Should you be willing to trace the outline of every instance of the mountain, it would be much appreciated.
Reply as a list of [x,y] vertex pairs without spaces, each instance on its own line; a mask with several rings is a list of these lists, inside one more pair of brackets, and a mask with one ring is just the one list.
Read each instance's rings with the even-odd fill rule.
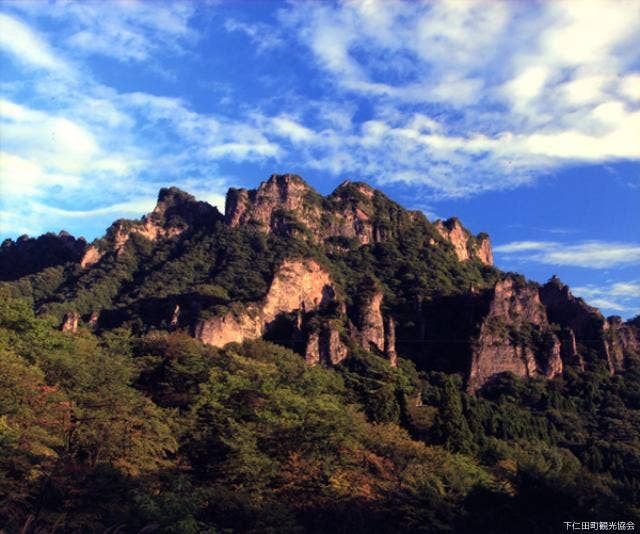
[[161,189],[155,209],[139,221],[117,220],[103,237],[89,246],[66,235],[4,243],[2,255],[30,247],[31,253],[11,258],[14,279],[34,269],[33,255],[42,259],[34,266],[39,272],[21,280],[39,312],[69,319],[63,328],[75,330],[80,317],[98,331],[126,325],[139,334],[155,329],[182,330],[215,347],[256,338],[272,339],[300,353],[310,363],[336,364],[345,359],[354,345],[375,352],[396,365],[398,356],[412,360],[420,369],[462,373],[471,392],[501,373],[510,372],[520,377],[554,377],[562,374],[565,367],[605,367],[612,373],[624,370],[624,352],[638,349],[638,330],[634,324],[608,319],[576,297],[556,278],[541,287],[514,274],[501,272],[494,267],[490,239],[484,232],[475,236],[456,218],[432,223],[420,212],[407,210],[366,184],[346,181],[324,198],[296,175],[273,175],[255,190],[229,189],[223,216],[217,209],[176,188]]
[[0,522],[10,532],[465,532],[555,532],[568,520],[637,522],[640,518],[640,319],[606,318],[555,277],[542,285],[494,266],[489,235],[474,235],[456,218],[431,222],[421,212],[407,210],[367,184],[347,181],[326,197],[316,192],[297,175],[274,175],[254,189],[229,189],[224,212],[174,187],[160,190],[155,209],[138,220],[117,220],[92,244],[63,233],[4,241],[0,250]]

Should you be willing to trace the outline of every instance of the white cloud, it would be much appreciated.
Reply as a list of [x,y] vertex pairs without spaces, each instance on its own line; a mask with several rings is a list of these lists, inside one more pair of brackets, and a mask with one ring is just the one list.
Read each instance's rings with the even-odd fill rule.
[[309,142],[315,139],[315,133],[310,129],[291,118],[282,115],[273,118],[272,123],[273,127],[277,133],[288,138],[294,142]]
[[165,53],[183,53],[186,45],[199,37],[189,26],[189,21],[196,11],[196,4],[189,2],[150,2],[134,0],[112,0],[106,9],[101,2],[71,2],[59,0],[46,3],[29,2],[15,3],[13,7],[38,15],[44,15],[64,22],[66,30],[65,45],[73,50],[73,54],[97,54],[114,58],[123,62],[149,62],[160,49]]
[[32,204],[32,208],[39,213],[48,216],[57,216],[67,218],[90,218],[104,215],[121,216],[125,214],[128,215],[140,216],[152,210],[156,203],[155,199],[148,198],[146,199],[137,199],[122,203],[114,204],[89,210],[70,210],[62,209],[35,202]]
[[623,77],[620,81],[620,92],[627,97],[632,100],[636,101],[640,101],[640,74],[630,74]]
[[632,297],[640,298],[640,282],[617,282],[619,283],[614,283],[611,287],[610,293],[615,296]]
[[263,23],[248,23],[238,20],[229,17],[225,22],[224,27],[226,31],[231,33],[238,32],[247,36],[255,46],[258,52],[263,52],[283,46],[285,42],[274,27],[268,25]]
[[620,313],[630,317],[640,313],[640,280],[631,280],[624,282],[607,283],[600,285],[596,285],[592,284],[573,288],[572,293],[583,298],[593,305],[603,309],[608,313]]
[[494,247],[494,252],[504,255],[510,259],[522,262],[536,262],[550,265],[563,266],[571,266],[595,269],[604,269],[634,265],[640,265],[640,244],[592,241],[576,244],[571,244],[549,241],[538,242],[526,241],[518,241]]
[[522,103],[526,105],[528,101],[538,96],[541,92],[550,75],[548,67],[543,66],[533,66],[528,68],[519,74],[513,79],[506,84],[507,94],[518,105]]
[[605,85],[609,82],[609,78],[599,75],[587,75],[589,76],[577,77],[572,80],[560,85],[557,89],[564,92],[564,97],[569,102],[576,105],[586,104],[592,102],[596,102],[602,99]]
[[547,7],[557,22],[542,36],[541,42],[544,52],[567,65],[577,65],[599,61],[609,61],[616,46],[636,32],[640,9],[635,1],[622,1],[614,4],[604,1],[581,1],[579,7],[569,0],[550,3]]
[[249,159],[253,156],[275,156],[278,152],[278,145],[271,143],[261,143],[253,144],[238,142],[231,142],[229,143],[223,143],[209,147],[206,152],[211,158],[229,157],[233,159],[240,160]]
[[45,166],[53,172],[81,172],[92,165],[96,156],[99,152],[99,147],[92,133],[86,127],[66,117],[28,108],[6,100],[0,100],[0,117],[4,140],[3,145],[5,149],[20,153],[20,155]]
[[[553,2],[536,5],[524,3],[450,2],[419,3],[371,1],[330,5],[308,3],[296,5],[281,17],[309,49],[328,79],[349,98],[352,93],[367,99],[373,115],[359,128],[333,129],[330,134],[314,140],[318,147],[307,159],[316,167],[356,172],[383,182],[400,181],[425,184],[439,196],[466,196],[489,190],[510,188],[533,181],[539,173],[573,163],[640,159],[640,110],[637,105],[638,77],[628,69],[640,59],[640,39],[636,30],[640,23],[640,8],[636,2],[620,2],[614,10],[608,2]],[[420,106],[422,115],[438,110],[441,126],[437,131],[419,131],[405,119]],[[351,158],[344,158],[345,147],[357,153]],[[346,170],[342,163],[356,166]]]
[[532,251],[544,249],[557,244],[549,242],[529,241],[519,241],[517,242],[512,242],[507,244],[496,246],[494,247],[494,251],[502,253],[510,253],[528,251]]
[[[427,187],[431,201],[444,197],[461,197],[533,183],[540,173],[568,164],[640,159],[640,78],[637,72],[639,10],[633,1],[614,11],[605,3],[590,3],[582,14],[571,3],[443,2],[405,2],[364,0],[338,4],[293,2],[278,10],[282,27],[227,18],[218,29],[212,16],[207,21],[209,29],[246,34],[260,54],[293,50],[310,63],[308,72],[324,95],[318,100],[304,98],[288,87],[258,104],[228,110],[209,106],[205,113],[195,102],[140,88],[124,94],[100,83],[82,61],[90,54],[106,55],[143,69],[159,67],[165,57],[189,57],[200,35],[192,27],[205,8],[196,3],[112,2],[108,9],[92,2],[5,3],[3,9],[32,16],[34,21],[47,20],[48,34],[40,33],[11,15],[11,39],[0,32],[4,49],[22,61],[26,80],[3,85],[3,147],[24,169],[41,190],[56,191],[54,201],[86,201],[100,209],[152,195],[160,182],[190,183],[196,189],[225,162],[256,161],[291,165],[383,183],[402,182]],[[574,43],[590,37],[586,52]],[[59,76],[66,66],[75,76]]]
[[613,301],[607,299],[601,298],[597,298],[590,301],[590,305],[607,310],[612,310],[620,312],[624,312],[627,308]]
[[54,71],[65,71],[70,70],[68,66],[63,60],[58,57],[48,44],[41,39],[26,25],[17,19],[6,14],[0,12],[0,47],[11,54],[17,59],[29,65]]

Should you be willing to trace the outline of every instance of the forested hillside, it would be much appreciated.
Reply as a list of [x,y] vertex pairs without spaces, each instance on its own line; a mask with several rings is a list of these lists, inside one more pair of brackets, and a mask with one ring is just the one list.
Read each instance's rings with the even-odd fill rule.
[[325,198],[295,175],[275,175],[255,190],[230,190],[225,214],[175,188],[161,190],[155,210],[140,220],[117,220],[102,238],[90,244],[63,234],[5,242],[0,249],[0,486],[1,532],[464,532],[561,532],[569,521],[640,522],[640,321],[605,318],[554,278],[543,286],[495,268],[487,234],[472,235],[457,218],[431,223],[422,213],[408,211],[365,184],[346,182]]

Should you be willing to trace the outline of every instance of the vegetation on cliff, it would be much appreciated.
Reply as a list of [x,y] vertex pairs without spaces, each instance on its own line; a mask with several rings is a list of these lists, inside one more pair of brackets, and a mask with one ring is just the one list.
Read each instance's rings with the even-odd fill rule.
[[[316,194],[299,177],[279,178],[258,193],[233,189],[228,200],[234,214],[223,218],[215,209],[174,188],[161,191],[157,209],[140,221],[120,221],[97,243],[90,262],[81,262],[88,246],[68,236],[4,244],[1,254],[19,263],[4,268],[0,288],[0,524],[9,532],[387,532],[558,532],[566,521],[640,521],[640,362],[637,322],[608,321],[554,280],[542,288],[513,273],[505,274],[476,257],[460,258],[459,251],[422,215],[407,211],[364,184],[345,183],[327,198]],[[277,315],[264,337],[214,348],[193,338],[198,321],[244,313],[270,293],[282,262],[309,257],[331,284],[331,302],[318,308],[309,306]],[[277,208],[272,192],[293,191],[306,207],[299,213]],[[471,361],[482,360],[485,372],[472,395],[469,386]],[[466,245],[490,247],[487,236],[473,237],[455,220]],[[314,335],[318,357],[307,364],[303,334]],[[64,314],[80,315],[77,332],[59,330]],[[532,355],[532,365],[518,377],[503,370],[519,369],[521,355]],[[339,360],[318,356],[332,344],[341,349]],[[555,356],[554,372],[542,373],[551,354]],[[19,265],[41,250],[39,264]],[[29,252],[21,261],[15,245]],[[394,360],[384,357],[390,342]],[[252,216],[274,225],[254,224]]]
[[130,533],[153,527],[159,532],[248,531],[342,531],[503,532],[504,524],[495,522],[495,514],[524,531],[553,532],[568,514],[595,520],[637,519],[640,486],[640,362],[633,357],[623,377],[588,372],[548,381],[525,382],[506,376],[475,396],[465,394],[459,376],[435,372],[420,375],[406,359],[394,370],[383,360],[363,350],[333,369],[308,366],[298,354],[261,340],[216,350],[180,333],[154,333],[139,338],[120,328],[97,337],[82,327],[76,336],[55,331],[50,318],[36,318],[27,303],[4,296],[0,301],[0,400],[3,415],[0,424],[0,520],[11,533],[27,525],[40,531],[86,532],[117,528]]

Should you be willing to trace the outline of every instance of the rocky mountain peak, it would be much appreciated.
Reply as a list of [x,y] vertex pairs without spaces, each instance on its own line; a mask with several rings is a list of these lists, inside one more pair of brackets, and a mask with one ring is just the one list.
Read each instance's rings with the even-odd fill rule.
[[485,233],[481,233],[474,237],[469,230],[465,228],[457,217],[452,217],[444,221],[440,220],[435,221],[434,226],[443,239],[449,242],[453,247],[455,253],[460,261],[466,261],[470,259],[476,259],[487,265],[493,265],[493,259],[492,248],[489,236]]
[[315,193],[311,187],[299,176],[292,174],[274,174],[266,181],[261,183],[257,189],[249,190],[243,188],[239,189],[232,188],[228,191],[225,206],[225,219],[228,224],[233,227],[244,224],[252,224],[261,226],[268,230],[272,230],[279,224],[278,215],[282,210],[293,212],[301,212],[305,207],[305,199],[308,193]]
[[94,243],[88,247],[80,261],[81,267],[85,268],[98,262],[109,251],[113,251],[117,254],[121,254],[133,234],[138,235],[151,241],[174,238],[182,234],[190,229],[210,225],[217,220],[221,220],[222,216],[216,208],[205,202],[197,201],[194,196],[175,187],[160,189],[156,205],[152,211],[138,220],[119,219],[108,228],[105,238]]
[[353,182],[349,180],[345,180],[331,193],[330,197],[339,198],[343,198],[359,194],[370,200],[375,194],[376,190],[368,184],[364,182]]
[[193,205],[197,202],[194,196],[174,186],[167,188],[161,188],[158,195],[157,203],[153,211],[147,216],[155,215],[159,215],[163,216],[167,210],[186,205]]
[[[230,189],[227,195],[225,210],[225,221],[232,227],[248,225],[268,233],[283,235],[296,235],[321,245],[326,244],[349,243],[363,245],[395,239],[412,224],[429,224],[425,217],[418,213],[406,210],[366,183],[345,180],[329,195],[324,197],[318,193],[296,174],[273,175],[256,189]],[[474,258],[488,265],[493,264],[490,240],[486,234],[473,235],[455,218],[435,226],[443,238],[452,243],[458,258],[462,261]]]
[[[581,298],[574,296],[567,285],[563,284],[559,278],[554,275],[540,290],[541,301],[545,305],[549,320],[563,327],[574,339],[573,343],[582,351],[590,355],[590,359],[585,363],[593,368],[603,364],[613,373],[624,370],[625,366],[625,357],[628,352],[638,352],[640,348],[640,316],[625,323],[620,317],[613,316],[606,319],[598,309],[589,305]],[[586,364],[581,362],[582,367]]]

